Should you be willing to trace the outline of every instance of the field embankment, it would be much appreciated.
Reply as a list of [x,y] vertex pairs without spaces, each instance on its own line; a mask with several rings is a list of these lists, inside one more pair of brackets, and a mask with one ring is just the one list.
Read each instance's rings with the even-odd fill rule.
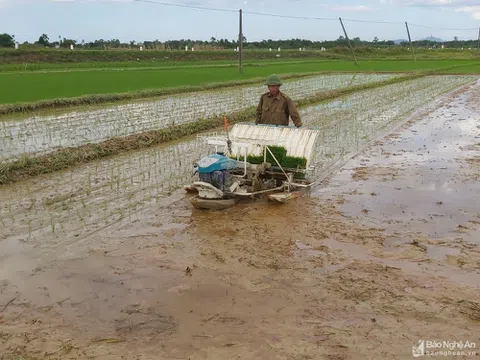
[[[204,51],[159,50],[118,49],[98,50],[77,49],[73,51],[66,49],[36,49],[32,48],[19,50],[5,49],[0,49],[0,64],[40,64],[45,63],[64,64],[124,62],[146,62],[159,64],[173,62],[188,62],[223,61],[235,62],[238,58],[238,54],[231,49]],[[324,51],[308,49],[304,51],[283,49],[279,52],[274,48],[272,52],[267,49],[244,49],[244,60],[267,60],[276,59],[278,55],[283,59],[340,60],[352,59],[350,51],[347,47],[337,47]],[[364,59],[409,60],[413,58],[410,50],[402,47],[388,48],[358,47],[355,50],[356,55],[360,60]],[[419,48],[415,50],[416,59],[433,59],[437,60],[446,59],[478,59],[479,55],[477,49],[427,49]]]

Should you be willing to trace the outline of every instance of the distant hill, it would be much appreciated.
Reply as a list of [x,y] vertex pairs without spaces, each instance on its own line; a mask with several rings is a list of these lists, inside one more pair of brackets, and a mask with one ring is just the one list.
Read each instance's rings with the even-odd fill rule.
[[398,40],[394,40],[392,41],[396,44],[399,44],[403,42],[408,42],[408,40],[404,39],[396,39]]

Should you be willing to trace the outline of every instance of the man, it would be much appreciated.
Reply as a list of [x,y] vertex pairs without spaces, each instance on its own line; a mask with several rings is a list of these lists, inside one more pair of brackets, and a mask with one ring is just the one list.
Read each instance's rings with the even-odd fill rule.
[[278,75],[273,74],[268,77],[265,83],[268,87],[269,91],[261,96],[256,111],[256,124],[289,125],[289,116],[297,128],[302,126],[301,119],[299,113],[291,99],[285,94],[280,91],[280,87],[282,83]]

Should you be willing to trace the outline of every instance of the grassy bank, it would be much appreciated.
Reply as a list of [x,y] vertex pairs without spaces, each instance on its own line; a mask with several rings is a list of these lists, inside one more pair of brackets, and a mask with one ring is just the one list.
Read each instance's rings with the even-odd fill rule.
[[[203,131],[217,128],[223,125],[223,115],[208,119],[201,119],[195,122],[187,124],[172,126],[168,128],[117,138],[113,138],[97,144],[89,144],[74,148],[65,148],[49,154],[40,156],[26,156],[17,161],[0,165],[0,184],[6,184],[22,180],[36,175],[49,173],[67,168],[76,165],[109,156],[115,155],[129,151],[143,149],[188,136]],[[298,107],[305,106],[346,95],[355,92],[401,82],[424,76],[423,74],[417,73],[380,82],[321,92],[297,102]],[[243,121],[254,121],[256,108],[252,107],[241,112],[226,114],[231,124]]]
[[[107,62],[100,62],[96,61],[92,62],[64,63],[24,63],[0,64],[0,73],[11,72],[58,72],[81,71],[129,70],[134,70],[138,71],[145,70],[164,70],[208,67],[238,67],[238,61],[221,60],[213,61],[205,60],[207,61],[167,61],[163,62],[145,61],[129,61]],[[262,60],[248,60],[243,62],[243,66],[262,66],[279,63],[298,63],[322,61],[335,61],[333,60],[297,59],[264,59]]]
[[[182,61],[198,62],[213,61],[226,61],[235,62],[239,55],[232,50],[190,51],[175,50],[171,51],[161,50],[152,50],[140,51],[136,49],[117,49],[99,50],[77,49],[73,51],[66,49],[54,49],[26,48],[21,50],[5,49],[0,49],[0,64],[37,64],[44,63],[59,64],[100,63],[133,62],[153,62],[158,64]],[[307,51],[289,50],[284,49],[279,53],[283,59],[312,59],[316,60],[341,59],[351,59],[350,50],[346,47],[337,47],[324,51],[307,49]],[[367,47],[355,47],[355,52],[359,59],[395,59],[408,60],[412,58],[411,51],[403,47],[385,48]],[[479,59],[478,49],[467,50],[453,49],[430,49],[418,48],[414,50],[418,59]],[[278,52],[265,49],[244,49],[244,60],[256,60],[275,59]]]
[[[6,49],[0,49],[0,63],[6,64],[43,63],[68,64],[91,62],[112,62],[145,61],[159,63],[185,61],[193,62],[212,61],[236,61],[239,54],[231,50],[201,51],[184,51],[176,50],[172,51],[160,50],[152,50],[140,51],[136,49],[82,50],[78,49],[74,51],[67,49],[22,49],[18,50]],[[338,59],[348,55],[348,52],[342,53],[311,51],[301,52],[297,50],[286,50],[282,52],[282,58],[307,59]],[[265,50],[256,50],[252,51],[245,51],[245,59],[257,60],[268,59],[274,59],[276,52]]]
[[[430,71],[445,72],[457,68],[468,69],[473,72],[477,70],[476,61],[443,60],[439,61],[366,61],[356,65],[349,61],[322,61],[299,63],[292,63],[286,62],[261,66],[245,66],[243,75],[234,67],[197,67],[178,69],[173,68],[158,70],[117,70],[69,72],[0,73],[0,103],[5,105],[16,104],[12,106],[4,106],[0,108],[0,113],[16,112],[49,107],[57,107],[137,98],[144,98],[158,95],[165,89],[196,87],[212,87],[216,83],[225,83],[225,87],[247,80],[256,79],[260,81],[271,73],[286,74],[300,74],[326,72],[403,72]],[[172,93],[178,90],[168,90]]]

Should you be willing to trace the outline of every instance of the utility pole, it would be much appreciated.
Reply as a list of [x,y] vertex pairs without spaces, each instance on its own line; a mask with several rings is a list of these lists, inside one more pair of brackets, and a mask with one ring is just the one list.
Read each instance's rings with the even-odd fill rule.
[[345,28],[342,20],[341,17],[339,19],[344,32],[346,38],[350,49],[354,60],[355,65],[358,65],[357,61],[353,48],[351,44]]
[[416,61],[416,58],[413,46],[411,39],[411,38],[409,30],[408,24],[409,23],[405,22],[406,27],[409,40],[410,47],[413,55],[414,61]]
[[479,33],[478,37],[477,50],[479,50],[480,52],[480,26],[479,29]]
[[239,12],[239,69],[240,73],[243,73],[243,66],[242,62],[243,54],[243,38],[242,19],[242,9],[240,9]]

